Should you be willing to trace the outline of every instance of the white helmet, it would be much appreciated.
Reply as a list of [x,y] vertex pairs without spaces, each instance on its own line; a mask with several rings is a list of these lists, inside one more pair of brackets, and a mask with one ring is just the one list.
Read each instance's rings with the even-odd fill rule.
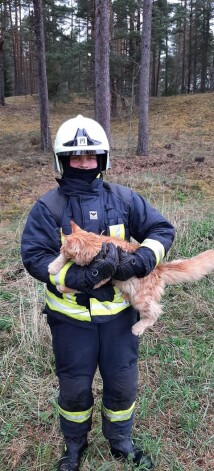
[[60,164],[60,160],[73,154],[79,155],[84,154],[91,153],[99,155],[103,154],[104,157],[101,170],[106,170],[110,168],[109,153],[109,143],[105,132],[101,125],[96,121],[92,119],[83,117],[81,114],[76,117],[68,120],[61,125],[56,135],[54,148],[55,154],[56,171],[62,172]]

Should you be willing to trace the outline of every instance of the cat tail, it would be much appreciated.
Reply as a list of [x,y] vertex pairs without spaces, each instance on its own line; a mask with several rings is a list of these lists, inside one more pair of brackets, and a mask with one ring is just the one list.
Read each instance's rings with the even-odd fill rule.
[[191,282],[199,280],[203,277],[208,274],[214,270],[214,250],[210,249],[196,256],[189,259],[179,260],[174,260],[170,262],[167,262],[156,267],[158,274],[163,281],[167,284],[175,284],[183,282]]

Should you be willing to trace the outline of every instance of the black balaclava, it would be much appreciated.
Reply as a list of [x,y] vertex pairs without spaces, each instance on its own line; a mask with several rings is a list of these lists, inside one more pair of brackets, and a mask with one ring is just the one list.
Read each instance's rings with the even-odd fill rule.
[[93,169],[85,169],[75,168],[70,166],[70,156],[68,157],[62,157],[60,160],[62,164],[63,170],[62,178],[70,179],[71,180],[76,179],[84,181],[88,183],[92,183],[93,180],[100,174],[101,174],[102,168],[102,157],[103,156],[99,155],[97,161],[97,167]]

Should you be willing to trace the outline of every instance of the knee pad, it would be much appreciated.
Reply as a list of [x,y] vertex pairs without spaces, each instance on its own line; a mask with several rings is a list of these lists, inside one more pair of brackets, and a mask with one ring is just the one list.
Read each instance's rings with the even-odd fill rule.
[[83,376],[78,376],[75,378],[60,378],[59,382],[60,388],[59,401],[59,405],[63,408],[67,410],[73,410],[71,411],[80,410],[85,410],[93,405],[93,398],[91,386],[91,381],[89,377]]
[[106,377],[104,380],[104,389],[103,387],[104,392],[103,397],[105,403],[107,399],[107,403],[111,402],[120,402],[124,409],[134,402],[136,397],[138,384],[138,375],[137,364],[133,364],[132,366],[127,368],[128,369],[123,369],[111,376]]

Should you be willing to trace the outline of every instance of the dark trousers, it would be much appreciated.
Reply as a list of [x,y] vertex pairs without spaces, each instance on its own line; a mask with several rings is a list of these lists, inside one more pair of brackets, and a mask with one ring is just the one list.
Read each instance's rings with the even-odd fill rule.
[[[114,411],[128,411],[135,401],[137,390],[137,378],[138,338],[132,334],[131,327],[137,320],[137,312],[131,307],[125,310],[121,315],[108,322],[98,324],[86,322],[61,320],[48,316],[48,322],[51,330],[56,366],[56,373],[59,379],[60,394],[58,399],[60,408],[66,411],[77,412],[89,410],[93,406],[92,383],[98,365],[103,382],[103,410]],[[109,439],[130,438],[133,418],[133,412],[130,417],[111,421],[106,414],[102,412],[102,423],[104,436]],[[91,426],[91,417],[81,422],[68,420],[66,416],[60,415],[61,427],[64,436],[71,439],[88,433]]]

